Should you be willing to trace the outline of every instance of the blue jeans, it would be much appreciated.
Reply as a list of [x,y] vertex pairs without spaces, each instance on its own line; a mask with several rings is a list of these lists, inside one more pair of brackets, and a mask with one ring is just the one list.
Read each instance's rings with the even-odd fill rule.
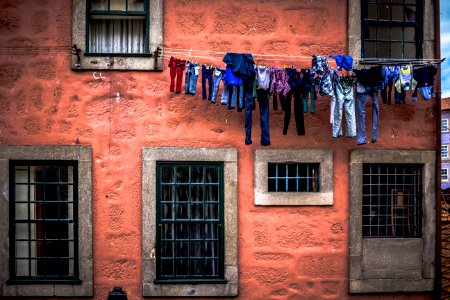
[[340,84],[340,82],[335,82],[335,88],[336,102],[334,112],[334,119],[332,125],[332,137],[338,137],[342,136],[342,123],[343,111],[345,112],[346,130],[346,136],[351,138],[357,136],[356,128],[355,111],[355,100],[353,94],[353,86],[345,87]]
[[257,95],[260,111],[260,116],[261,138],[261,142],[260,140],[261,145],[266,146],[270,145],[270,137],[269,114],[269,105],[270,93],[269,89],[266,90],[260,89],[257,90]]
[[372,111],[372,136],[371,141],[376,143],[378,136],[379,113],[378,96],[378,92],[372,89],[364,93],[357,93],[356,100],[356,106],[357,114],[356,112],[357,130],[357,145],[366,144],[366,130],[365,126],[366,120],[366,105],[369,95],[372,99],[373,104]]
[[239,90],[239,96],[238,111],[241,111],[244,105],[243,103],[244,89],[244,85],[242,84],[238,86],[232,86],[232,90],[231,99],[228,104],[228,109],[233,109],[235,108],[237,103],[238,92]]
[[225,88],[225,81],[224,79],[225,71],[226,70],[217,68],[214,71],[213,83],[214,82],[213,90],[211,98],[211,103],[216,103],[216,100],[219,88],[220,81],[223,81],[224,83],[224,90]]
[[221,97],[221,104],[223,105],[227,105],[229,100],[229,87],[226,82],[226,80],[223,80],[223,89]]
[[194,95],[196,92],[196,87],[200,68],[199,64],[189,62],[187,68],[185,80],[185,93]]
[[303,107],[303,111],[304,113],[308,112],[308,98],[310,101],[310,112],[315,112],[315,102],[317,98],[317,95],[315,90],[315,86],[311,86],[313,87],[309,88],[305,91],[303,91],[302,96]]
[[207,99],[206,94],[206,80],[208,80],[208,89],[209,93],[208,96],[208,100],[211,100],[212,98],[213,82],[213,74],[214,68],[203,65],[202,66],[202,99]]

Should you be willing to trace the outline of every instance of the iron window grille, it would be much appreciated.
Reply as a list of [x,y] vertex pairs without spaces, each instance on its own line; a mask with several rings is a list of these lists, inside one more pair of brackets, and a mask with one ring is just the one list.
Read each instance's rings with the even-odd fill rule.
[[192,282],[227,282],[224,278],[224,218],[223,163],[175,163],[157,162],[157,227],[156,246],[157,274],[156,283],[173,282],[187,283]]
[[363,182],[362,221],[363,237],[370,238],[386,237],[393,238],[416,238],[421,237],[422,209],[423,188],[422,187],[422,166],[414,164],[363,164]]
[[268,192],[320,192],[319,181],[319,163],[268,163]]
[[361,20],[362,58],[384,58],[407,59],[415,59],[422,58],[423,24],[423,0],[363,0],[361,3]]
[[86,17],[86,50],[85,55],[134,56],[147,56],[151,55],[149,51],[149,0],[87,0]]
[[78,161],[25,161],[11,160],[9,165],[10,179],[10,227],[10,283],[80,283],[78,265],[78,217],[77,213],[78,185]]

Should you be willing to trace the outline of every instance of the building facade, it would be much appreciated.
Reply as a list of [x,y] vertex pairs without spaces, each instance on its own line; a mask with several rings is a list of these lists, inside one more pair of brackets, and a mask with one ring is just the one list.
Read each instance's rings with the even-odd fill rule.
[[[391,1],[261,1],[87,0],[7,0],[0,2],[0,216],[0,295],[4,297],[105,299],[114,286],[123,287],[129,299],[173,297],[234,297],[238,299],[391,299],[430,299],[439,292],[436,204],[440,99],[425,100],[420,93],[416,102],[407,90],[405,103],[388,105],[374,97],[357,98],[367,117],[356,121],[367,129],[367,143],[361,143],[344,128],[345,136],[334,136],[330,118],[332,96],[318,94],[314,111],[303,112],[304,135],[294,128],[300,104],[295,96],[289,131],[285,109],[270,97],[269,122],[265,121],[262,101],[255,101],[256,109],[241,110],[220,103],[224,82],[220,82],[216,103],[203,97],[215,73],[206,76],[208,67],[224,68],[223,57],[228,53],[251,53],[256,66],[311,68],[311,56],[352,55],[354,68],[365,69],[388,62],[420,65],[436,61],[439,2],[431,0]],[[196,89],[185,91],[187,70],[192,65],[189,81],[198,76]],[[253,116],[252,144],[248,137],[249,113]],[[373,109],[379,117],[377,129],[373,130]],[[270,146],[264,138],[270,131]]]

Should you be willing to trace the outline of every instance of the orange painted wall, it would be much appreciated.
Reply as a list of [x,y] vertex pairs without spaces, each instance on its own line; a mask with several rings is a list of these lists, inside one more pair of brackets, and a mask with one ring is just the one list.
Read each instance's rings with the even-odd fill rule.
[[[93,199],[94,269],[95,299],[104,299],[113,286],[120,285],[128,292],[128,299],[141,299],[141,149],[146,146],[236,147],[239,155],[238,185],[239,195],[239,267],[240,272],[239,299],[431,299],[431,295],[401,295],[349,296],[348,291],[348,270],[349,152],[353,149],[435,149],[435,100],[412,103],[409,96],[406,104],[386,106],[380,101],[380,137],[378,143],[356,146],[356,139],[342,138],[332,139],[329,121],[330,97],[318,97],[316,113],[305,115],[306,136],[296,136],[294,117],[287,135],[282,134],[284,111],[270,111],[271,148],[309,148],[332,149],[334,162],[334,205],[326,207],[255,207],[253,192],[253,152],[259,148],[259,112],[254,112],[253,145],[244,145],[244,114],[201,100],[200,79],[195,96],[169,93],[169,73],[166,66],[163,72],[102,72],[103,79],[94,79],[92,71],[72,71],[70,65],[72,0],[2,0],[0,7],[0,145],[93,145]],[[247,1],[166,0],[164,8],[164,47],[205,50],[292,55],[326,55],[347,53],[347,2],[342,0],[264,1]],[[283,60],[259,60],[260,64],[281,66],[310,67],[310,60]],[[214,60],[196,59],[202,63],[223,66],[219,54]],[[369,135],[371,117],[366,120]],[[168,57],[164,57],[164,67],[168,62]]]

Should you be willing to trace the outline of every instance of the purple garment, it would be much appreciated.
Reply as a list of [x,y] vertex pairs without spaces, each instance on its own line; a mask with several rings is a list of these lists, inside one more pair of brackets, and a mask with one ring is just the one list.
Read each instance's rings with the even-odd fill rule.
[[289,92],[291,88],[288,81],[288,75],[285,69],[277,68],[271,68],[271,87],[270,92],[275,95],[281,95],[286,96],[288,92]]

